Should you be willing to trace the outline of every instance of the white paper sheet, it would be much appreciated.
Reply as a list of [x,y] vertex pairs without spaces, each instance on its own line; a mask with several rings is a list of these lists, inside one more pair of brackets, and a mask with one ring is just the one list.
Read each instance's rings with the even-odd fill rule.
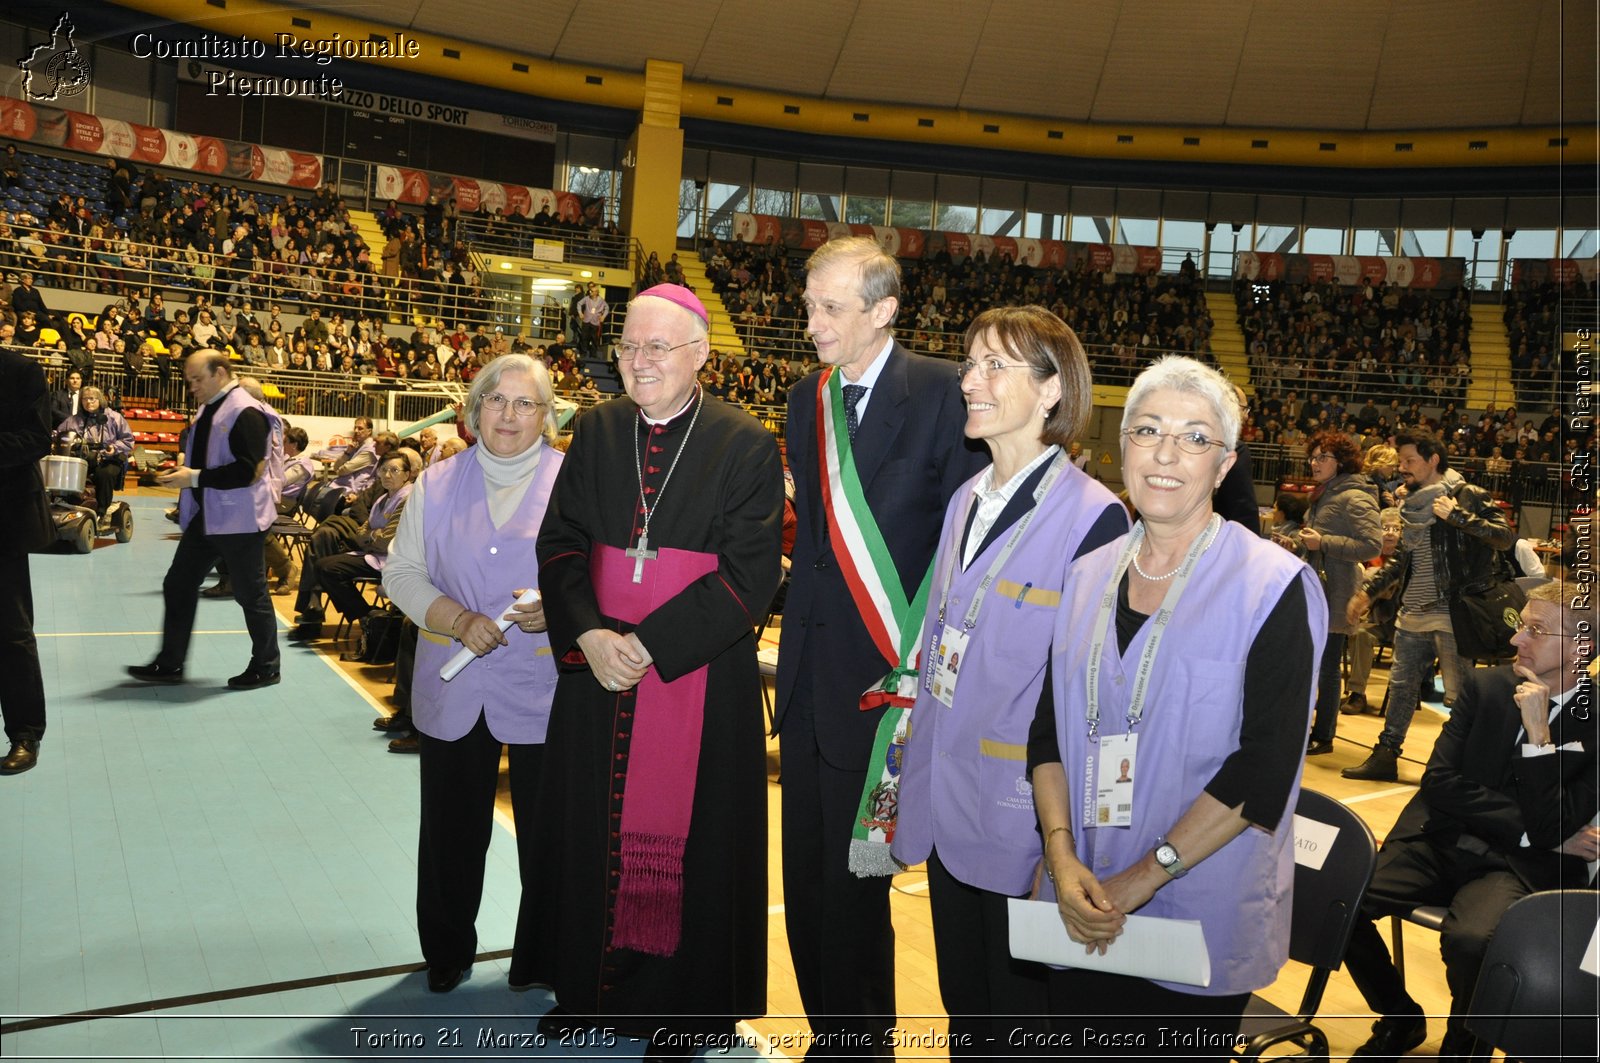
[[1085,945],[1070,941],[1055,902],[1009,899],[1009,938],[1012,957],[1064,967],[1078,968],[1206,987],[1211,979],[1209,956],[1199,921],[1129,915],[1122,934],[1102,954],[1086,951]]
[[1315,871],[1320,871],[1338,836],[1339,828],[1296,814],[1293,818],[1294,834],[1294,855],[1295,863]]

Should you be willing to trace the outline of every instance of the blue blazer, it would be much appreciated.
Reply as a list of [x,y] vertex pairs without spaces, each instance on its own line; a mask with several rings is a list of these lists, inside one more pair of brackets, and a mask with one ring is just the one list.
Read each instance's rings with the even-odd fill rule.
[[[834,767],[864,769],[882,709],[863,712],[857,707],[860,694],[889,670],[867,630],[834,557],[821,496],[815,401],[821,373],[814,371],[791,389],[788,402],[787,456],[795,484],[797,527],[780,640],[774,732],[781,731],[799,675],[808,677],[818,742],[823,758]],[[964,439],[966,414],[954,362],[907,353],[896,342],[872,392],[852,450],[866,495],[908,595],[914,594],[936,552],[947,502],[959,486],[988,464],[987,449]]]

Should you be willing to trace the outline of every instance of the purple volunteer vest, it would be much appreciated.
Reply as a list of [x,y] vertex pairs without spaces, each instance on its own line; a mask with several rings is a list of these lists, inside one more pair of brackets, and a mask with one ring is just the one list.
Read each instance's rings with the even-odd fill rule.
[[[394,518],[394,514],[408,498],[415,484],[407,483],[395,494],[385,493],[373,506],[369,514],[368,523],[369,529],[375,532],[384,529]],[[367,552],[362,554],[363,560],[376,571],[382,572],[387,556],[386,551],[382,553]]]
[[[468,607],[496,620],[510,608],[513,588],[539,586],[535,542],[564,455],[547,446],[516,514],[497,530],[490,518],[482,470],[473,448],[424,471],[423,530],[429,579],[442,591]],[[472,662],[447,684],[438,673],[461,647],[447,636],[420,629],[413,685],[413,718],[418,729],[433,738],[454,742],[470,732],[481,711],[493,736],[502,743],[533,744],[544,742],[557,676],[547,633],[526,633],[514,625],[505,632],[508,644]]]
[[[360,470],[342,473],[329,480],[330,484],[339,488],[342,493],[358,493],[364,490],[374,482],[379,462],[375,461]],[[363,452],[370,453],[375,451],[375,442],[370,436],[355,452],[350,455],[352,459]]]
[[314,461],[307,455],[302,454],[292,458],[286,458],[284,466],[286,480],[289,467],[299,467],[302,471],[302,478],[292,485],[286,483],[281,499],[287,500],[298,499],[303,495],[306,488],[314,479],[316,470]]
[[[1126,541],[1124,537],[1084,557],[1068,576],[1053,642],[1053,689],[1059,745],[1072,803],[1071,823],[1079,859],[1102,881],[1135,863],[1176,823],[1238,744],[1246,659],[1257,633],[1293,578],[1303,581],[1314,648],[1310,668],[1320,659],[1326,636],[1327,610],[1318,578],[1306,564],[1234,522],[1224,521],[1212,546],[1202,555],[1168,625],[1153,667],[1139,733],[1132,827],[1084,827],[1082,801],[1092,787],[1094,745],[1088,741],[1085,682],[1088,651],[1100,597]],[[1177,991],[1213,996],[1250,992],[1270,984],[1287,958],[1293,883],[1293,814],[1300,786],[1297,778],[1280,821],[1271,833],[1249,827],[1183,877],[1162,887],[1138,914],[1200,921],[1210,956],[1210,987],[1158,983]],[[1120,657],[1114,630],[1106,639],[1101,658],[1100,735],[1126,734],[1128,699],[1152,624],[1148,621]],[[1307,703],[1281,707],[1309,722],[1316,692],[1314,682]]]
[[[1068,566],[1091,527],[1117,499],[1101,484],[1068,463],[1040,505],[1024,535],[989,589],[962,661],[950,708],[930,693],[929,647],[923,648],[923,674],[909,724],[893,853],[904,865],[922,862],[936,846],[941,860],[958,881],[1007,896],[1028,893],[1041,851],[1030,785],[1026,775],[1026,741],[1042,686],[1054,619]],[[981,472],[953,496],[947,509],[924,626],[926,644],[940,637],[939,601],[948,572],[959,565],[960,546]],[[952,579],[944,623],[959,628],[981,581],[1006,540],[1006,531]]]
[[251,408],[260,410],[268,419],[269,441],[266,466],[251,484],[241,488],[223,490],[208,488],[193,490],[186,489],[180,493],[180,526],[186,529],[196,514],[195,494],[201,494],[206,534],[242,534],[264,531],[276,518],[275,491],[270,471],[272,446],[270,431],[276,415],[236,385],[217,401],[213,414],[203,462],[197,462],[192,452],[193,436],[191,432],[185,445],[185,465],[191,468],[206,469],[227,465],[236,459],[229,442],[231,428],[241,412]]
[[272,499],[275,506],[283,497],[286,467],[286,458],[284,446],[284,426],[281,416],[269,405],[262,402],[261,407],[268,420],[269,435],[265,474],[272,484]]

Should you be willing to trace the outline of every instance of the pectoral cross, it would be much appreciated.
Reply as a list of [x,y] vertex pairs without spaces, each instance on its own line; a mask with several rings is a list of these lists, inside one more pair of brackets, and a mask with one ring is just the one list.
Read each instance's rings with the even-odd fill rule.
[[624,552],[626,556],[634,559],[632,582],[636,584],[642,584],[643,565],[646,560],[652,560],[657,557],[658,551],[648,549],[648,531],[646,528],[641,534],[636,548],[628,548]]

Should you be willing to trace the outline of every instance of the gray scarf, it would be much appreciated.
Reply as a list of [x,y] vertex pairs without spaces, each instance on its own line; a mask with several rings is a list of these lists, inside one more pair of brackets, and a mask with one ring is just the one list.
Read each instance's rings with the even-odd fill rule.
[[1408,550],[1426,549],[1429,541],[1429,528],[1436,520],[1433,510],[1434,501],[1445,494],[1454,492],[1464,480],[1459,473],[1452,469],[1446,471],[1439,481],[1425,487],[1411,487],[1400,507],[1402,523],[1402,546]]

